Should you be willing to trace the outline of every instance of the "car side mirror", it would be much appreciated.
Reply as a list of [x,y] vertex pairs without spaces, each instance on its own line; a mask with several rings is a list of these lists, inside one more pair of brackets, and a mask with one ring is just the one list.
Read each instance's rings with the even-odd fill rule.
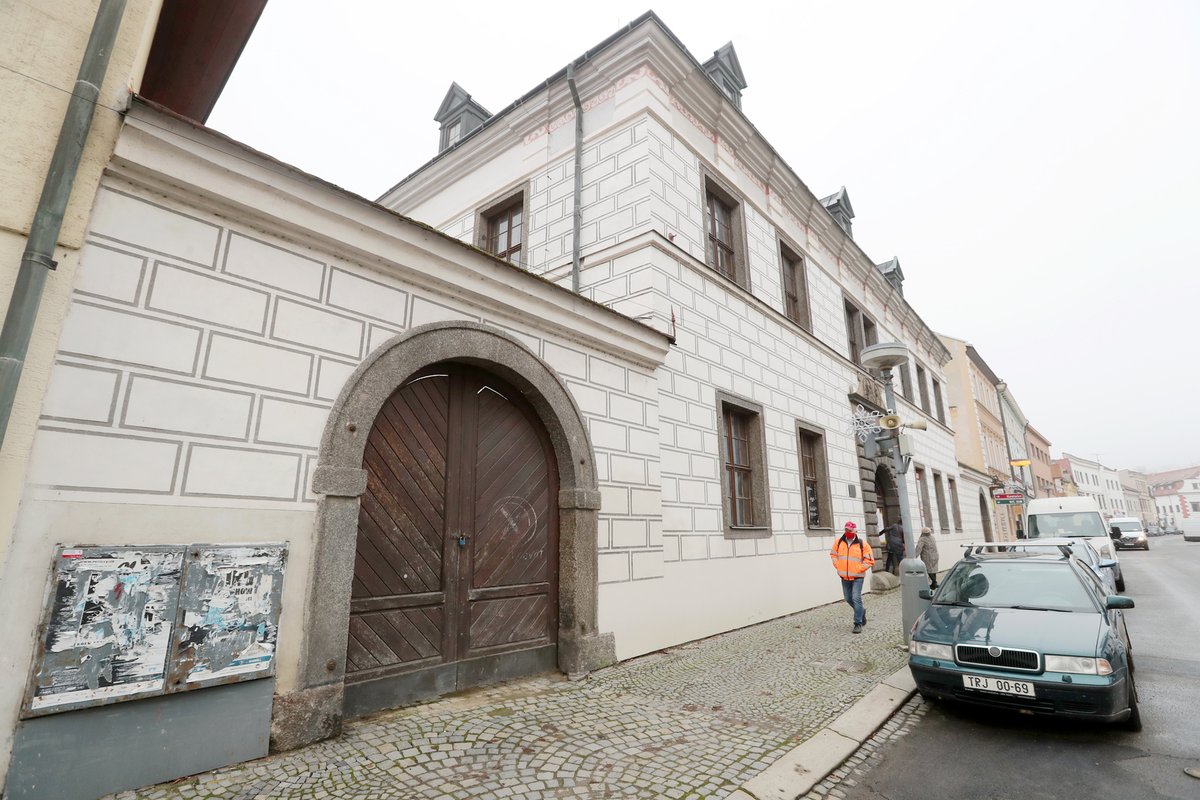
[[1121,532],[1120,528],[1116,526],[1112,526],[1110,529],[1110,538],[1115,539],[1121,538]]
[[1099,561],[1098,566],[1102,568],[1109,569],[1115,569],[1118,563],[1116,560],[1107,559]]
[[1111,595],[1106,597],[1106,609],[1131,609],[1135,607],[1135,603],[1133,598],[1116,595]]
[[932,591],[929,589],[920,589],[918,592],[918,597],[924,600],[928,600],[932,599]]

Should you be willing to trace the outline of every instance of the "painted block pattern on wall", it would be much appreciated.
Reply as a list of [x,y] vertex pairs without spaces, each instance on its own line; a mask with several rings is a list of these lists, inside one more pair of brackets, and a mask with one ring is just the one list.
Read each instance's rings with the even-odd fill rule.
[[[356,365],[375,347],[417,324],[458,319],[489,322],[487,311],[460,306],[362,266],[111,183],[103,189],[43,411],[30,482],[53,490],[60,499],[299,508],[316,500],[308,485],[329,409]],[[658,380],[573,342],[540,335],[535,328],[493,323],[554,367],[577,400],[590,428],[605,502],[599,536],[601,579],[607,582],[642,579],[662,575],[661,507],[658,491]],[[180,233],[179,241],[158,235],[156,225]]]

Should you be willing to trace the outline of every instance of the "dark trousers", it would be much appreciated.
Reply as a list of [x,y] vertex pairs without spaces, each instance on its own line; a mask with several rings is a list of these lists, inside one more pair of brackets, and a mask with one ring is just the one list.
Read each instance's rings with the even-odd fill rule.
[[887,550],[884,570],[898,576],[900,563],[902,559],[902,554]]
[[844,600],[852,607],[854,614],[854,625],[861,625],[865,623],[865,611],[862,600],[862,592],[864,579],[860,577],[852,580],[842,580],[842,585]]

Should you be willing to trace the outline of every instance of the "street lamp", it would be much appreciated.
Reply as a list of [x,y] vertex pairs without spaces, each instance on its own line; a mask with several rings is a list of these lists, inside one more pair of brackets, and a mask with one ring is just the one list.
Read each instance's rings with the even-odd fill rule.
[[[930,587],[924,563],[916,556],[916,540],[908,498],[906,477],[910,454],[903,452],[901,433],[897,430],[874,440],[885,450],[890,450],[897,475],[897,492],[905,538],[905,557],[900,564],[902,599],[902,623],[906,643],[909,638],[912,626],[929,603],[919,598],[919,592]],[[861,351],[861,363],[866,368],[880,370],[884,385],[885,401],[889,415],[896,411],[892,369],[908,361],[908,350],[904,344],[897,342],[886,342],[869,346]]]

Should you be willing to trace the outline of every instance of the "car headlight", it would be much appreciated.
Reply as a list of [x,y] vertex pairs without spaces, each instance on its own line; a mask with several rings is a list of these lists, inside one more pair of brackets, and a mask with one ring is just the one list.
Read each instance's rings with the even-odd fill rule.
[[1044,659],[1044,671],[1076,674],[1109,675],[1113,672],[1111,664],[1108,660],[1101,658],[1070,656],[1046,655]]
[[914,655],[950,661],[954,660],[952,648],[948,645],[911,640],[909,646],[909,653]]

